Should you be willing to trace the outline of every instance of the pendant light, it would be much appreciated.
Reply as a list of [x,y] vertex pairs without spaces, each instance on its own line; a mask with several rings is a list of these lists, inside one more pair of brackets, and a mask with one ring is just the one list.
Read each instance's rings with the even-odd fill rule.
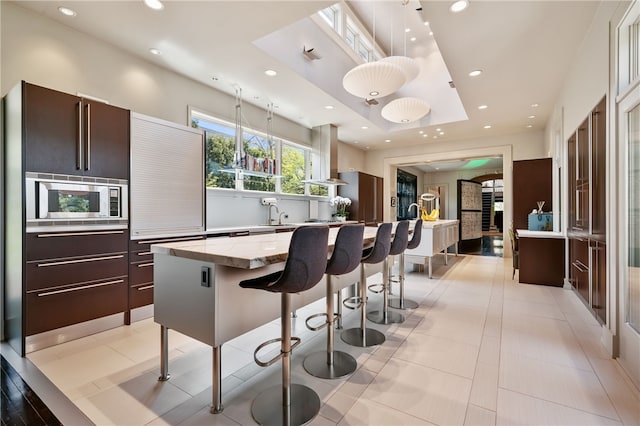
[[403,15],[404,23],[403,28],[404,42],[404,52],[403,56],[397,55],[393,56],[393,20],[391,20],[391,55],[381,59],[381,61],[395,64],[400,67],[405,75],[405,85],[415,79],[419,75],[420,68],[416,60],[407,56],[406,47],[406,33],[404,30],[406,27],[406,5],[409,1],[405,0],[403,3]]
[[236,102],[235,109],[235,147],[233,168],[246,169],[243,141],[242,116],[242,89],[239,87],[235,87],[235,98]]
[[382,108],[381,113],[383,118],[391,122],[403,124],[413,122],[419,120],[429,113],[431,109],[430,105],[425,101],[421,99],[410,97],[404,97],[393,100]]
[[[374,61],[359,65],[350,70],[343,78],[343,87],[350,93],[361,98],[368,99],[382,97],[386,96],[394,92],[404,85],[406,80],[405,74],[400,66],[390,62]],[[376,50],[375,33],[375,27],[376,23],[375,14],[375,3],[374,1],[373,12],[373,27],[372,52]]]

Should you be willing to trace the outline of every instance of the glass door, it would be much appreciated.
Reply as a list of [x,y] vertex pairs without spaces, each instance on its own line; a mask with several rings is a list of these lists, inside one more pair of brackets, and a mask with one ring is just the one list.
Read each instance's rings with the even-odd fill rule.
[[625,218],[622,224],[622,232],[624,236],[622,278],[622,287],[620,291],[620,362],[636,384],[640,388],[640,85],[636,85],[625,97],[619,105],[619,125],[621,146],[626,153],[624,194],[621,194],[621,199],[627,199],[623,210]]

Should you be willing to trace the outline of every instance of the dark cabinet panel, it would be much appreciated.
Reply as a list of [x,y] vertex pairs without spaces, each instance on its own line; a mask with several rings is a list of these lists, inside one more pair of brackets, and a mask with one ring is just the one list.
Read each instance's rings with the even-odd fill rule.
[[606,235],[606,104],[605,99],[604,98],[592,112],[592,119],[591,136],[592,140],[591,159],[591,200],[592,216],[591,233],[598,235]]
[[552,199],[552,158],[539,159],[516,161],[513,162],[513,225],[515,229],[528,229],[528,216],[533,209],[537,209],[537,201],[545,201],[543,210],[548,212],[553,210]]
[[382,202],[383,194],[383,179],[379,177],[360,172],[344,172],[339,174],[340,179],[345,181],[349,184],[338,187],[338,195],[350,198],[352,203],[349,209],[350,214],[348,219],[366,223],[367,224],[376,224],[383,221],[383,206]]
[[518,237],[519,283],[528,283],[562,287],[564,283],[565,273],[565,253],[564,240],[555,238],[532,238]]
[[102,230],[100,231],[84,231],[49,233],[29,233],[26,235],[27,259],[29,261],[43,259],[62,258],[94,255],[102,253],[127,252],[128,230]]
[[37,172],[125,179],[129,179],[129,110],[45,88],[23,82],[24,131],[26,171]]
[[570,260],[570,282],[574,288],[587,303],[589,302],[589,276],[590,272],[589,267],[589,244],[588,240],[580,238],[572,238],[569,240]]
[[606,322],[607,281],[606,274],[606,243],[598,241],[590,240],[591,258],[592,282],[591,296],[592,307],[596,315],[602,323]]
[[62,327],[71,325],[105,316],[122,312],[127,308],[127,280],[125,276],[120,278],[107,280],[75,286],[26,293],[26,309],[28,313],[26,317],[26,335],[32,335]]

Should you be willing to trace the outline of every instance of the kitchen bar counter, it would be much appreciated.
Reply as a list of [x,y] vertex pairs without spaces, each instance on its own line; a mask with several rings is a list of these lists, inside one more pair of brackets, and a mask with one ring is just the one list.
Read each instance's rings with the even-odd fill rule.
[[519,282],[524,283],[545,285],[562,287],[564,285],[565,273],[565,237],[561,233],[548,231],[532,231],[517,229],[519,257]]
[[[274,272],[282,269],[287,256],[292,232],[283,232],[239,237],[224,237],[174,243],[155,244],[150,248],[154,255],[154,320],[161,325],[161,380],[168,380],[168,329],[173,329],[213,347],[213,402],[211,411],[215,413],[222,411],[221,387],[221,344],[280,317],[280,295],[253,289],[243,289],[238,286],[240,281]],[[325,279],[308,291],[291,295],[292,307],[296,309],[325,297]],[[359,281],[359,267],[354,272],[334,278],[333,282],[336,292]],[[363,245],[374,243],[377,227],[365,227]],[[381,264],[365,266],[367,277],[381,271]],[[332,248],[339,229],[331,228],[329,235],[329,248]]]
[[459,220],[437,220],[435,221],[423,221],[421,242],[417,248],[405,250],[405,259],[407,262],[414,263],[421,265],[428,263],[428,276],[432,279],[432,258],[435,254],[444,253],[445,266],[448,264],[447,251],[448,247],[455,246],[455,255],[458,256],[459,226]]
[[319,221],[315,222],[303,222],[285,223],[277,225],[244,225],[225,227],[215,227],[206,229],[206,234],[210,236],[225,236],[241,234],[247,234],[252,235],[264,233],[284,232],[292,230],[300,226],[318,226],[327,225],[331,227],[338,227],[345,223],[357,223],[357,221],[348,221],[344,222],[334,221]]

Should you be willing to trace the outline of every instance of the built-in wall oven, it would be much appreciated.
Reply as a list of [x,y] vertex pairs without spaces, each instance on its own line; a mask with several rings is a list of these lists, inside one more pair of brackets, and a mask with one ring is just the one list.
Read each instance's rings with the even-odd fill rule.
[[55,175],[27,172],[25,176],[26,190],[26,211],[27,227],[58,226],[70,226],[121,225],[126,227],[128,223],[128,181],[120,179],[95,178],[83,176]]

